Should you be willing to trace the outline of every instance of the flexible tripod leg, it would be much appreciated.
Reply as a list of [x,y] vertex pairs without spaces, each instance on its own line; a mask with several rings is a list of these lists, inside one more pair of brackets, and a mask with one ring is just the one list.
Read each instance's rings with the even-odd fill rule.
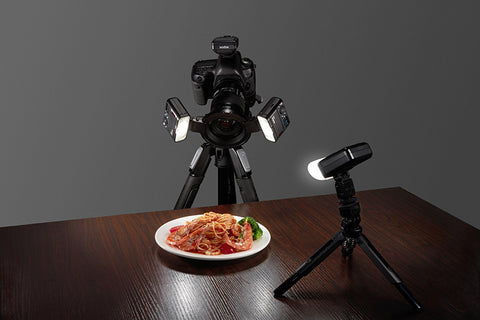
[[377,267],[391,283],[395,285],[400,292],[411,305],[418,310],[422,309],[420,303],[415,299],[411,293],[403,284],[400,278],[376,249],[366,236],[362,234],[358,237],[357,242],[364,252]]
[[274,296],[278,297],[282,295],[290,288],[299,280],[303,277],[309,273],[332,253],[335,249],[339,247],[345,239],[341,231],[335,235],[319,249],[307,260],[298,268],[292,276],[291,276],[278,287],[274,291]]
[[209,144],[204,144],[198,148],[195,154],[189,167],[189,174],[185,183],[183,187],[180,195],[175,205],[174,209],[190,208],[194,200],[205,175],[205,173],[211,160],[212,148]]
[[251,169],[245,152],[242,147],[228,149],[231,160],[239,189],[241,195],[244,202],[251,202],[259,200],[253,182],[251,175]]

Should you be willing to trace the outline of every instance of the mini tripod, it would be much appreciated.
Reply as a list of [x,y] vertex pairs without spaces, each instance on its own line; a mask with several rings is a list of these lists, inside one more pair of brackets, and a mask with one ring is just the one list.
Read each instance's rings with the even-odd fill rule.
[[295,273],[291,276],[277,288],[273,291],[275,296],[281,296],[299,280],[310,272],[324,260],[337,248],[342,245],[342,255],[346,258],[352,255],[355,246],[358,244],[365,253],[383,274],[400,292],[411,305],[417,310],[421,310],[421,306],[408,289],[403,284],[400,278],[362,232],[360,224],[360,207],[359,203],[355,197],[355,191],[352,179],[347,172],[343,172],[334,176],[337,195],[340,204],[339,208],[342,218],[341,227],[341,231],[335,235],[298,268]]
[[251,175],[251,169],[244,149],[240,146],[229,148],[224,148],[216,147],[207,142],[201,145],[196,152],[189,167],[189,174],[174,209],[190,208],[202,182],[211,160],[211,156],[215,156],[215,165],[218,169],[218,205],[223,204],[236,203],[236,193],[234,181],[234,174],[242,198],[244,202],[258,201],[258,197],[253,182]]

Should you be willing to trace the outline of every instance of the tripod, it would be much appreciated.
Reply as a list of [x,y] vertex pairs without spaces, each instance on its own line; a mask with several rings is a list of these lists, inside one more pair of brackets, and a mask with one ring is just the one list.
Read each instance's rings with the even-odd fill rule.
[[251,176],[251,169],[244,149],[240,146],[229,148],[224,148],[216,147],[207,142],[201,145],[196,152],[189,167],[189,174],[174,209],[190,208],[195,198],[210,163],[212,156],[215,156],[215,165],[218,169],[218,205],[223,204],[236,203],[236,193],[234,175],[242,198],[244,202],[258,201],[258,197]]
[[376,249],[366,236],[362,234],[362,229],[360,225],[360,207],[359,203],[355,197],[355,191],[352,179],[351,179],[347,171],[334,176],[335,182],[335,186],[340,205],[339,210],[342,217],[341,227],[341,231],[335,235],[319,249],[295,271],[295,273],[274,290],[274,295],[277,297],[282,295],[299,280],[310,272],[324,260],[337,248],[342,245],[342,255],[346,258],[351,256],[356,245],[357,244],[390,282],[395,286],[409,303],[417,310],[421,310],[421,306],[408,289],[405,287],[400,278]]

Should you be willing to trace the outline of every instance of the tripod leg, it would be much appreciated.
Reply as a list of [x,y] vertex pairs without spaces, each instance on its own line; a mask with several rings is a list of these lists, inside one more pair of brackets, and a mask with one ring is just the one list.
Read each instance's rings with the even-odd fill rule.
[[274,291],[274,296],[280,296],[293,286],[296,282],[309,273],[324,260],[337,248],[341,245],[344,239],[342,232],[340,232],[335,235],[326,243],[319,249],[306,261],[298,268],[292,276],[291,276],[278,287]]
[[211,160],[211,156],[212,148],[209,144],[204,144],[198,148],[195,154],[189,167],[189,174],[185,183],[183,187],[180,195],[175,205],[174,209],[190,208],[194,200],[205,175],[205,173]]
[[231,159],[240,193],[244,202],[250,202],[259,200],[251,177],[251,169],[245,152],[242,147],[228,149],[229,153]]
[[418,310],[423,309],[419,303],[413,296],[409,290],[404,286],[400,278],[376,249],[373,245],[367,238],[367,237],[362,234],[358,237],[357,242],[366,254],[390,282],[396,286],[396,287],[404,297],[412,306]]

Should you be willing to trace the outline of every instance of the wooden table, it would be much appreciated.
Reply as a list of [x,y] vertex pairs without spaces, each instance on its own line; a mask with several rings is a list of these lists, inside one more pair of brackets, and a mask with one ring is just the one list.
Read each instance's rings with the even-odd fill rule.
[[[338,212],[336,195],[318,196],[201,208],[142,213],[0,228],[0,319],[314,319],[387,319],[394,318],[425,319],[480,318],[480,231],[400,188],[389,188],[356,193],[362,208],[362,230],[425,308],[418,314],[385,278],[358,246],[351,259],[344,261],[339,248],[310,273],[298,282],[280,298],[274,298],[273,291],[322,245],[340,230],[341,217]],[[242,216],[251,215],[270,230],[272,239],[268,247],[256,255],[236,261],[212,262],[191,260],[170,254],[159,248],[154,239],[155,231],[164,223],[178,217],[202,213],[209,210]]]

